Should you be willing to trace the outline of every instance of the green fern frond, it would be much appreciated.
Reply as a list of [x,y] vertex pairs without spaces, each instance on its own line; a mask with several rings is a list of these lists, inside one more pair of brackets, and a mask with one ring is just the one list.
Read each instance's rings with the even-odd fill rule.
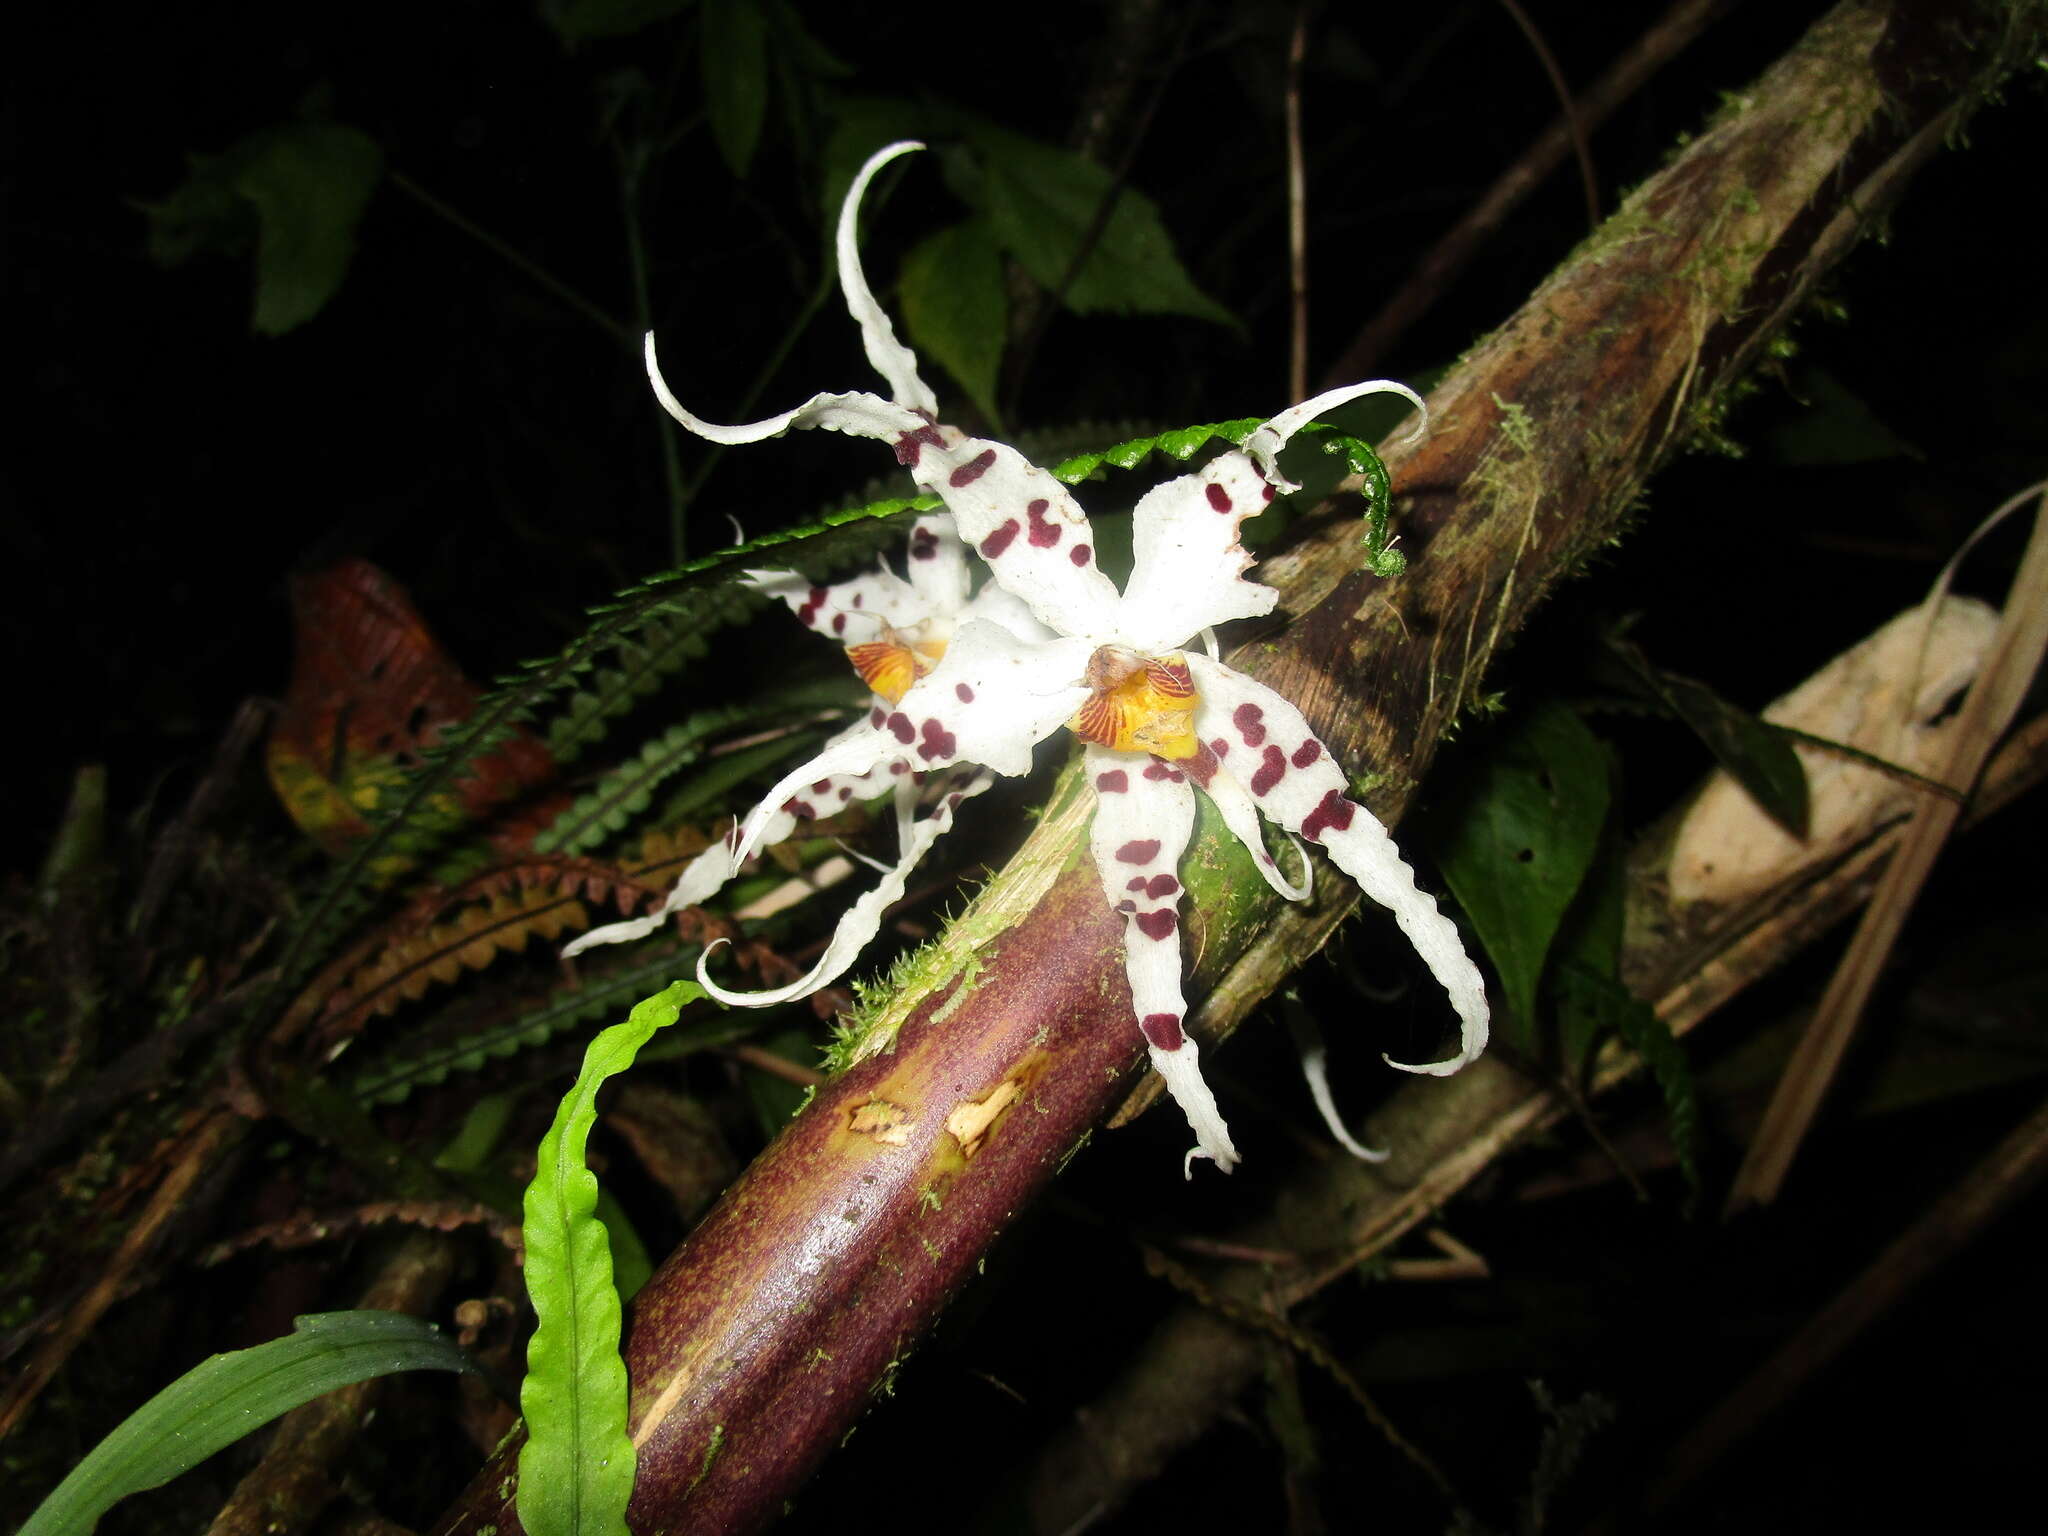
[[716,628],[744,620],[762,601],[745,587],[731,586],[705,593],[702,607],[685,619],[651,621],[640,638],[620,641],[614,666],[598,667],[593,664],[547,728],[545,741],[558,766],[565,766],[606,735],[612,721],[630,711],[688,663],[708,654],[710,633]]
[[[455,1038],[408,1051],[401,1045],[388,1050],[350,1081],[349,1092],[364,1104],[396,1104],[420,1088],[437,1085],[454,1073],[478,1071],[489,1063],[541,1045],[571,1029],[615,1014],[677,976],[689,974],[698,946],[689,945],[665,950],[599,976],[586,976],[580,986],[559,992],[544,1003]],[[701,1042],[707,1044],[745,1032],[750,1020],[722,1014],[705,1021],[728,1032]]]
[[1065,484],[1073,484],[1093,476],[1105,465],[1122,469],[1133,469],[1156,450],[1182,462],[1219,437],[1237,446],[1263,423],[1266,418],[1251,418],[1223,423],[1193,426],[1126,441],[1101,450],[1075,455],[1052,468],[1050,472]]
[[706,742],[749,725],[787,721],[827,709],[852,707],[856,703],[851,686],[837,682],[809,683],[760,695],[745,703],[697,712],[646,743],[638,753],[603,776],[596,785],[562,812],[534,841],[537,852],[584,853],[618,832],[647,810],[658,786],[699,759]]

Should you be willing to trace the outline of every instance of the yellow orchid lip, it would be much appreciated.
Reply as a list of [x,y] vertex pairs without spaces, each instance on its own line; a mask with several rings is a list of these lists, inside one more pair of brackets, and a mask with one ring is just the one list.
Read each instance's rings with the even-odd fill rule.
[[1085,741],[1115,750],[1149,753],[1170,761],[1194,756],[1200,747],[1193,725],[1197,696],[1190,672],[1181,657],[1147,657],[1118,646],[1102,646],[1090,657],[1084,680],[1094,691],[1071,722],[1071,728]]
[[882,638],[846,647],[846,653],[855,670],[874,693],[894,704],[942,658],[947,647],[944,638],[928,637],[908,640],[896,630],[886,630]]

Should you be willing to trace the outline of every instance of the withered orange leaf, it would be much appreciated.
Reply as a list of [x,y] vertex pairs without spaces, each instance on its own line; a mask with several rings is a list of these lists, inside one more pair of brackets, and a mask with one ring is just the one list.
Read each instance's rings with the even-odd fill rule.
[[[366,817],[419,760],[421,753],[474,710],[480,691],[442,647],[403,587],[367,559],[349,558],[292,581],[295,656],[292,681],[267,747],[267,766],[273,786],[298,825],[328,852],[340,852],[369,831]],[[553,777],[553,761],[541,741],[523,730],[469,766],[455,784],[452,810],[469,819],[509,804]],[[493,840],[530,841],[534,819],[523,817]]]

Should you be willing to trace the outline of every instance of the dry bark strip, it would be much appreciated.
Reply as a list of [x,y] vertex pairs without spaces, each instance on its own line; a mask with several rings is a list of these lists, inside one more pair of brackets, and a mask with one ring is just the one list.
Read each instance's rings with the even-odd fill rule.
[[[1373,810],[1396,821],[1442,732],[1475,689],[1490,656],[1552,586],[1613,534],[1654,466],[1710,418],[1729,383],[2035,38],[2039,11],[1985,17],[1967,6],[1862,0],[1832,12],[1560,268],[1502,330],[1476,347],[1432,397],[1432,432],[1419,448],[1389,454],[1412,572],[1386,584],[1359,569],[1356,521],[1334,517],[1261,569],[1293,623],[1239,651],[1232,662],[1295,699],[1340,761],[1385,772]],[[1088,801],[1069,775],[1026,847],[917,964],[867,1038],[878,1049],[827,1085],[660,1270],[636,1302],[626,1347],[640,1469],[630,1520],[640,1530],[747,1532],[772,1520],[932,1321],[1006,1222],[1030,1201],[1115,1102],[1138,1056],[1114,920],[1083,854]],[[1261,881],[1230,878],[1233,854],[1209,838],[1191,851],[1185,883],[1213,900],[1190,925],[1210,1023],[1228,1028],[1351,909],[1341,898],[1275,919]],[[1416,1087],[1417,1134],[1441,1156],[1488,1156],[1495,1127],[1455,1111],[1502,1067],[1484,1060],[1459,1078]],[[518,1532],[509,1446],[444,1517],[441,1533]]]

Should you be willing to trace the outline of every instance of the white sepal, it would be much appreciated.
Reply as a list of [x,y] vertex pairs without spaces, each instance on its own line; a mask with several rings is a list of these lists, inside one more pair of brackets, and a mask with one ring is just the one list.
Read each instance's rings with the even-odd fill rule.
[[1479,1055],[1488,1038],[1489,1014],[1483,979],[1466,952],[1456,927],[1415,883],[1413,872],[1382,824],[1347,795],[1348,781],[1296,707],[1274,691],[1195,652],[1186,657],[1200,696],[1195,725],[1205,742],[1222,739],[1230,746],[1224,763],[1248,788],[1260,812],[1308,841],[1321,843],[1331,859],[1371,898],[1388,909],[1448,996],[1461,1022],[1461,1046],[1454,1056],[1426,1065],[1388,1061],[1403,1071],[1446,1076]]
[[1116,587],[1097,565],[1090,521],[1063,484],[1007,445],[932,427],[919,442],[903,444],[898,456],[907,458],[915,482],[940,497],[954,514],[961,539],[980,554],[997,582],[1023,600],[1039,620],[1059,635],[1095,638],[1098,643],[1112,638],[1119,596]]
[[725,445],[748,444],[779,436],[793,428],[819,428],[888,442],[927,427],[925,419],[910,409],[865,392],[832,393],[823,391],[794,409],[758,422],[728,426],[709,422],[685,409],[669,389],[659,370],[653,331],[645,337],[645,362],[649,380],[660,403],[669,414],[694,435]]
[[785,986],[754,992],[732,992],[720,986],[708,974],[708,960],[723,939],[707,947],[697,961],[697,978],[708,994],[728,1006],[763,1007],[803,997],[833,982],[848,969],[878,931],[884,911],[902,897],[908,877],[938,837],[950,829],[956,804],[986,788],[990,781],[982,775],[962,789],[945,795],[931,814],[916,823],[895,866],[887,871],[878,885],[859,898],[841,916],[829,945],[809,972]]
[[1300,1061],[1313,1101],[1329,1132],[1347,1151],[1360,1160],[1375,1163],[1387,1161],[1392,1151],[1369,1148],[1353,1137],[1339,1115],[1328,1079],[1327,1049],[1318,1036],[1302,1043]]
[[1232,620],[1268,614],[1277,603],[1277,592],[1243,577],[1253,560],[1238,540],[1242,522],[1263,510],[1274,494],[1243,453],[1225,454],[1199,471],[1156,486],[1138,501],[1133,513],[1133,570],[1117,608],[1116,636],[1132,649],[1149,654],[1179,648],[1201,631]]
[[749,570],[742,573],[741,582],[766,596],[781,600],[801,623],[839,644],[848,646],[879,640],[885,625],[902,631],[926,617],[931,608],[912,585],[883,568],[828,585],[817,583],[800,574],[784,571]]
[[1192,1037],[1185,1037],[1178,1048],[1170,1052],[1155,1046],[1148,1047],[1151,1064],[1158,1071],[1174,1101],[1181,1108],[1197,1138],[1197,1145],[1184,1157],[1184,1177],[1192,1179],[1192,1163],[1198,1157],[1212,1160],[1221,1172],[1229,1173],[1240,1159],[1214,1096],[1200,1071],[1198,1047]]
[[566,960],[594,947],[643,940],[661,928],[672,914],[686,907],[701,904],[725,885],[735,871],[728,840],[722,840],[706,848],[687,864],[659,906],[639,917],[593,928],[563,947],[562,955]]
[[891,322],[875,298],[865,278],[858,251],[858,210],[868,185],[882,167],[902,155],[925,147],[918,141],[898,141],[873,153],[858,171],[843,202],[837,226],[835,243],[842,291],[851,315],[860,327],[868,360],[890,385],[892,399],[899,405],[936,417],[937,397],[919,376],[916,357],[897,337]]
[[1154,1063],[1196,1134],[1198,1143],[1183,1169],[1190,1173],[1194,1156],[1210,1157],[1227,1173],[1238,1157],[1215,1101],[1201,1075],[1194,1041],[1185,1035],[1178,911],[1183,893],[1176,873],[1195,824],[1195,791],[1182,768],[1144,755],[1088,745],[1083,766],[1098,799],[1090,827],[1091,852],[1107,901],[1125,917],[1125,967],[1135,1017]]
[[[596,946],[641,940],[659,929],[672,913],[708,901],[738,872],[740,860],[735,854],[740,832],[736,826],[732,833],[702,851],[685,866],[660,905],[642,916],[592,929],[565,946],[562,957],[569,958]],[[863,773],[819,774],[775,802],[776,809],[765,821],[755,847],[786,841],[803,821],[826,817],[842,809],[852,801],[878,795],[892,783],[910,784],[909,774],[889,775],[881,763]],[[864,719],[833,735],[822,749],[827,753],[843,744],[867,739],[869,727]],[[804,815],[792,814],[792,804]]]

